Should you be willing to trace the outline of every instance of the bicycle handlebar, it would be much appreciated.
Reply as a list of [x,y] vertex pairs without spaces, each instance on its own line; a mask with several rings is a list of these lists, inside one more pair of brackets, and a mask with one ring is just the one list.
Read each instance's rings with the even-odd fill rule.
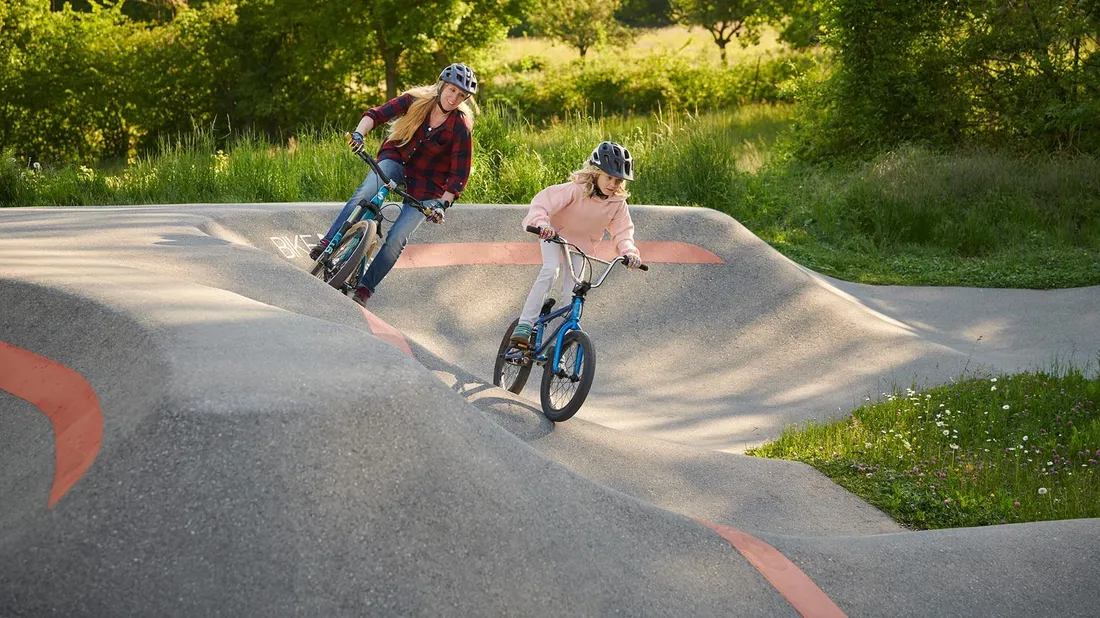
[[[562,245],[563,250],[566,254],[567,262],[569,266],[570,274],[576,283],[581,283],[580,278],[575,273],[572,262],[568,257],[570,247],[585,260],[594,260],[608,265],[608,268],[592,287],[599,287],[616,262],[626,264],[626,260],[625,256],[618,257],[611,261],[604,260],[587,255],[576,246],[555,233],[555,236],[545,242],[553,242]],[[538,235],[541,231],[540,228],[530,225],[525,227],[527,232]],[[638,266],[638,269],[642,271],[649,271],[649,266],[643,263]]]
[[[403,190],[399,188],[398,184],[387,176],[381,169],[374,157],[364,150],[361,150],[354,153],[364,161],[379,178],[383,185],[387,187],[392,192],[396,193],[410,202],[423,213],[428,214],[428,209],[424,207],[421,201],[413,197]],[[350,139],[350,133],[346,133],[344,137]]]

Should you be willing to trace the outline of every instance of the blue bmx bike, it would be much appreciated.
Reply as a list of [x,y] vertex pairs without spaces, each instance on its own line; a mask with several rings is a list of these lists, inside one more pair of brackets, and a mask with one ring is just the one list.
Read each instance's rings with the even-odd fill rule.
[[[616,264],[627,264],[623,256],[607,262],[587,255],[576,246],[557,235],[546,241],[561,244],[564,262],[575,284],[571,303],[553,311],[554,299],[547,299],[533,327],[533,345],[528,349],[517,348],[509,341],[518,321],[517,317],[508,327],[498,350],[493,373],[493,384],[519,394],[526,384],[533,366],[540,365],[543,369],[539,400],[544,414],[550,421],[559,422],[567,420],[577,413],[584,402],[594,381],[596,358],[594,346],[590,338],[581,328],[580,321],[586,294],[601,285]],[[593,284],[591,280],[594,262],[606,265],[602,274]],[[581,257],[581,275],[576,273],[573,263],[573,253]],[[562,322],[547,335],[551,322],[560,318]],[[538,235],[539,228],[528,226],[527,231]],[[643,264],[638,268],[646,272],[649,267]]]
[[428,214],[422,203],[409,195],[384,174],[373,157],[364,150],[356,153],[380,179],[381,186],[374,196],[359,202],[311,268],[311,274],[346,294],[353,291],[380,244],[378,240],[383,233],[382,222],[395,222],[397,214],[392,218],[385,216],[384,211],[391,207],[400,212],[400,203],[385,203],[391,192],[401,196],[406,203]]

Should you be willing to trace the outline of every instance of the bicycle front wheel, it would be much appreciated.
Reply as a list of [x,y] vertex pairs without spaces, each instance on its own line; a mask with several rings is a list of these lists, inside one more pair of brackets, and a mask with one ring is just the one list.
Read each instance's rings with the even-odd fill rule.
[[510,343],[511,335],[520,320],[516,318],[510,325],[506,331],[499,347],[493,373],[493,382],[495,386],[501,387],[515,394],[521,393],[528,379],[531,369],[531,360],[529,356],[523,359],[506,359],[505,354],[512,347]]
[[542,409],[548,419],[555,422],[565,421],[572,417],[582,406],[594,381],[596,359],[593,345],[587,334],[579,330],[572,330],[564,335],[561,347],[560,360],[557,366],[552,366],[555,350],[551,349],[548,354],[549,360],[544,368],[540,391]]
[[332,269],[335,273],[328,282],[332,287],[340,289],[351,275],[358,269],[365,256],[369,256],[374,249],[377,239],[377,222],[369,220],[359,222],[352,226],[333,252],[331,260]]

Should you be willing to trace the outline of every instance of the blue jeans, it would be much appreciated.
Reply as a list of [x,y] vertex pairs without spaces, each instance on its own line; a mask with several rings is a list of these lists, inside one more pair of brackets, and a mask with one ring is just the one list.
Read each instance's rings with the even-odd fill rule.
[[408,204],[404,204],[397,219],[387,232],[383,246],[378,251],[364,274],[359,281],[359,286],[365,286],[373,293],[377,286],[393,267],[413,233],[425,219],[424,214],[417,208]]
[[[393,267],[413,233],[425,219],[423,213],[414,207],[403,204],[400,215],[388,231],[384,243],[359,281],[358,286],[365,286],[373,292],[381,281]],[[369,200],[375,195],[381,186],[379,177],[372,171],[355,191],[324,237],[329,240],[338,232],[341,225],[351,214],[357,204],[364,199]],[[380,160],[378,164],[383,173],[399,184],[404,181],[404,168],[400,163],[392,160]]]
[[[381,186],[381,181],[372,170],[363,182],[356,190],[348,201],[339,215],[324,236],[326,240],[331,240],[339,230],[344,221],[349,217],[357,204],[364,200],[370,200],[377,193]],[[404,168],[399,162],[387,159],[378,161],[379,167],[387,176],[399,184],[404,181]]]

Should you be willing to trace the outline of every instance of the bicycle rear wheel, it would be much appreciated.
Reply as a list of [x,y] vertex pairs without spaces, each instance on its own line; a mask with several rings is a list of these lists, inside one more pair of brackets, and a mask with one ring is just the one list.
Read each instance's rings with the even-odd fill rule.
[[495,386],[501,387],[516,394],[521,393],[527,381],[531,371],[531,362],[530,357],[525,358],[521,363],[505,358],[505,354],[511,346],[510,341],[511,335],[519,321],[517,317],[506,330],[498,351],[493,373],[493,382]]
[[540,396],[543,412],[548,419],[555,422],[565,421],[574,416],[583,404],[593,383],[596,359],[593,345],[587,334],[579,330],[571,330],[564,335],[561,347],[560,362],[557,367],[553,366],[554,348],[548,352],[549,361],[544,367],[540,391]]
[[377,239],[377,221],[367,220],[359,222],[352,226],[333,252],[331,260],[333,275],[328,282],[334,288],[340,289],[351,275],[358,269],[362,260],[372,252]]

